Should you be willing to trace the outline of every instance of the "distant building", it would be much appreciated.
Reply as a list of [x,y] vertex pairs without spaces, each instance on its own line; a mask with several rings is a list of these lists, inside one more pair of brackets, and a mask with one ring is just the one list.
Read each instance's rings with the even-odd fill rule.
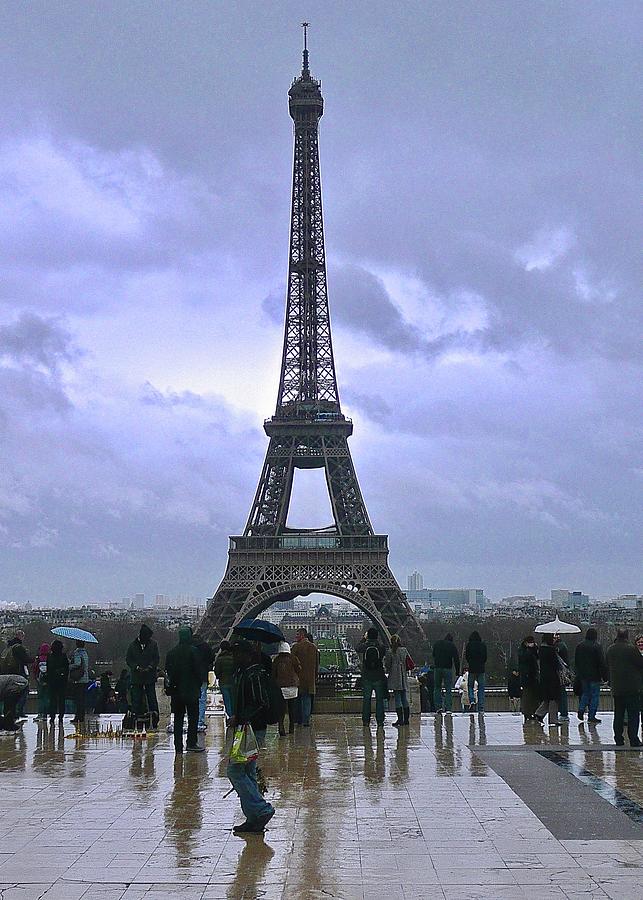
[[163,594],[156,594],[154,604],[155,608],[165,609],[170,606],[170,600],[168,596]]
[[132,606],[133,609],[140,610],[145,608],[145,595],[142,593],[138,593],[134,595]]
[[588,608],[590,599],[588,595],[580,591],[573,591],[558,589],[551,589],[551,604],[559,608],[574,609],[584,609]]
[[512,606],[527,606],[536,604],[536,599],[535,595],[511,595],[513,596],[503,597],[501,601],[502,604]]
[[304,628],[312,633],[313,638],[345,636],[348,631],[354,629],[363,629],[366,623],[367,616],[357,609],[341,610],[333,610],[332,605],[322,605],[316,609],[294,610],[285,613],[280,622],[281,628],[285,630],[296,630],[300,628]]
[[407,590],[404,594],[411,605],[419,604],[431,608],[438,606],[446,608],[484,608],[486,603],[483,589],[432,589],[425,588],[418,590]]
[[409,592],[421,591],[424,587],[423,582],[423,576],[419,572],[415,571],[407,577],[407,586]]

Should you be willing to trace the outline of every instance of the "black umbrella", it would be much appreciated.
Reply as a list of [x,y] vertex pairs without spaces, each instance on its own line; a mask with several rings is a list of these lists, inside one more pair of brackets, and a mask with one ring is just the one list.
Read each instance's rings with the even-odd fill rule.
[[233,632],[246,639],[252,641],[258,641],[264,643],[277,643],[281,641],[285,641],[285,636],[279,627],[267,621],[256,619],[247,619],[241,621],[239,624],[233,627]]

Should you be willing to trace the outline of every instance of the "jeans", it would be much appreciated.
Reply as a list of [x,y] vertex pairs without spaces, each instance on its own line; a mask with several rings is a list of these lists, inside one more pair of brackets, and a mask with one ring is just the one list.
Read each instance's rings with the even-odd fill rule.
[[187,714],[188,725],[187,732],[187,747],[197,747],[197,724],[199,712],[199,702],[198,698],[192,698],[186,701],[183,697],[177,696],[171,697],[171,710],[174,715],[174,744],[176,752],[182,752],[183,746],[183,725],[186,712]]
[[559,701],[559,714],[562,716],[568,716],[569,712],[568,703],[568,698],[567,691],[565,687],[561,687],[561,693]]
[[408,708],[409,704],[406,690],[394,690],[394,704],[396,709],[403,708]]
[[199,727],[204,727],[206,724],[205,716],[207,701],[207,691],[208,685],[205,681],[201,686],[200,690],[199,701],[198,724]]
[[375,691],[376,703],[375,717],[377,725],[383,725],[385,720],[384,698],[385,690],[385,682],[382,678],[372,681],[362,676],[362,718],[363,724],[368,725],[371,717],[371,699],[373,691]]
[[[435,688],[434,693],[435,705],[437,711],[443,708],[448,711],[452,710],[452,686],[453,672],[452,668],[441,668],[435,667],[434,672]],[[444,703],[442,697],[442,688],[443,684],[445,692]]]
[[[273,813],[274,809],[271,804],[265,801],[258,789],[257,782],[257,760],[252,760],[245,763],[237,763],[229,762],[227,768],[227,776],[239,797],[241,807],[247,821],[252,822],[263,816]],[[258,743],[261,747],[266,731],[261,732],[254,732]]]
[[638,692],[633,694],[614,696],[614,720],[613,725],[614,731],[615,743],[620,746],[624,745],[624,738],[623,734],[624,724],[624,717],[626,710],[628,719],[627,723],[627,727],[629,742],[631,747],[642,746],[638,735],[640,715],[640,701]]
[[477,698],[477,711],[484,711],[485,687],[486,681],[486,677],[485,673],[475,673],[469,672],[468,681],[469,700],[470,704],[476,703],[475,686],[476,680],[478,685]]
[[600,682],[582,679],[582,689],[579,701],[578,711],[579,715],[584,714],[587,707],[589,715],[589,720],[596,718],[596,714],[598,709],[600,696]]
[[149,711],[152,715],[152,721],[155,725],[158,721],[159,715],[158,701],[156,695],[156,682],[132,685],[131,690],[133,711],[137,718],[144,716],[144,699],[147,699],[147,706]]
[[312,695],[309,693],[299,693],[298,700],[300,711],[301,724],[307,727],[310,723],[310,719],[312,703]]
[[227,716],[230,717],[233,715],[233,704],[234,690],[232,685],[227,686],[221,686],[221,693],[222,693],[225,711]]

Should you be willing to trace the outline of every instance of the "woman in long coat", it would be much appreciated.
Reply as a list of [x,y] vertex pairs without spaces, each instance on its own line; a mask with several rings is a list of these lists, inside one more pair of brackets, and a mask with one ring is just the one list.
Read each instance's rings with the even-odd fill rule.
[[[287,642],[281,642],[278,647],[278,652],[272,663],[272,673],[281,691],[287,706],[289,721],[289,733],[293,734],[294,730],[299,681],[299,674],[302,668],[299,659],[291,653],[291,648]],[[286,736],[285,721],[286,707],[279,720],[279,736]]]
[[561,693],[561,685],[560,676],[561,662],[554,644],[554,636],[550,634],[543,634],[539,655],[540,673],[539,683],[541,695],[541,703],[534,715],[542,724],[546,715],[548,715],[550,727],[559,725],[558,712]]
[[518,653],[518,668],[522,690],[521,703],[521,710],[526,721],[532,720],[540,702],[538,651],[533,635],[528,635],[522,640]]
[[411,658],[406,648],[402,646],[399,636],[395,635],[391,637],[391,649],[385,654],[385,666],[388,678],[388,688],[393,691],[397,716],[397,721],[393,723],[393,727],[398,727],[409,724],[410,715],[409,692],[407,660]]

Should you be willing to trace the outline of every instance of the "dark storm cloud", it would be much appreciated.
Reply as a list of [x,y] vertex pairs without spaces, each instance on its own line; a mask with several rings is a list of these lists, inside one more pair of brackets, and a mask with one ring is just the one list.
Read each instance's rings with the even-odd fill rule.
[[[600,593],[641,590],[636,536],[640,533],[641,235],[640,176],[640,5],[569,2],[457,5],[410,2],[393,11],[387,3],[325,3],[311,19],[311,66],[322,80],[326,106],[320,134],[331,311],[342,396],[357,418],[352,451],[374,519],[390,533],[397,573],[419,566],[432,584],[480,583],[493,594],[576,586]],[[272,399],[283,323],[292,137],[285,94],[299,63],[300,4],[111,3],[108,17],[101,3],[6,4],[0,9],[0,27],[11,36],[0,52],[0,320],[2,448],[0,495],[3,575],[0,599],[46,592],[53,572],[59,592],[129,593],[133,586],[210,593],[225,558],[225,533],[240,528],[254,490],[266,441],[256,426]]]

